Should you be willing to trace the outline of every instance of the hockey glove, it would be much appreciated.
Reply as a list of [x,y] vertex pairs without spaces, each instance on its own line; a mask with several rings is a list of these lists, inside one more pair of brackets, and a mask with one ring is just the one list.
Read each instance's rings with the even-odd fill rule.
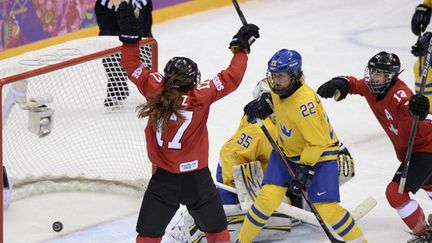
[[430,21],[431,15],[431,9],[427,6],[423,4],[421,4],[416,7],[415,12],[412,18],[411,23],[411,28],[413,33],[417,36],[421,34],[421,32],[425,31]]
[[412,117],[413,115],[413,118],[416,114],[418,116],[420,121],[425,120],[426,117],[428,116],[430,107],[429,101],[427,97],[423,95],[414,95],[410,98],[409,105],[409,111]]
[[244,108],[244,112],[247,116],[247,121],[250,123],[255,123],[257,118],[259,118],[263,120],[273,113],[271,97],[270,93],[266,92],[267,93],[262,93],[262,94],[259,98],[252,101],[247,104]]
[[427,32],[423,34],[412,47],[411,52],[414,56],[422,56],[426,55],[427,51],[429,47],[430,38],[432,37],[432,32]]
[[345,98],[346,98],[350,88],[350,84],[348,78],[344,76],[337,76],[339,77],[335,77],[323,84],[318,88],[317,92],[321,97],[326,98],[330,98],[334,96],[335,96],[336,101],[339,101]]
[[302,165],[298,165],[295,172],[295,177],[291,179],[290,189],[291,193],[297,196],[301,196],[302,194],[302,190],[307,190],[311,184],[312,183],[312,179],[315,173],[315,168],[310,166]]
[[143,9],[145,5],[146,6],[148,4],[147,0],[132,0],[132,4],[134,8],[136,8]]
[[120,31],[119,39],[124,43],[133,43],[137,42],[141,40],[143,29],[143,15],[139,9],[135,9],[131,1],[128,3],[123,1],[119,6],[117,12],[117,20],[119,25]]
[[234,35],[230,43],[229,48],[233,53],[235,53],[241,50],[245,50],[248,53],[250,53],[250,47],[254,41],[260,37],[259,32],[259,27],[253,24],[246,24],[248,25],[243,25],[239,30],[236,35]]

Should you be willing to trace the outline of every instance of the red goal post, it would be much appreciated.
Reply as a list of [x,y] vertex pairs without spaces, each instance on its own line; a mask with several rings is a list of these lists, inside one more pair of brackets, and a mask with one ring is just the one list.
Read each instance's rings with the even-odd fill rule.
[[[147,157],[144,130],[146,120],[136,118],[135,106],[145,102],[144,98],[127,78],[119,63],[121,44],[116,37],[103,36],[79,39],[0,61],[2,68],[0,72],[2,104],[1,163],[13,179],[12,202],[36,194],[59,191],[111,191],[116,193],[143,194],[151,174],[151,165]],[[158,70],[158,45],[154,38],[147,38],[140,42],[141,58],[144,63],[154,70]],[[2,219],[0,227],[1,242],[6,241]]]

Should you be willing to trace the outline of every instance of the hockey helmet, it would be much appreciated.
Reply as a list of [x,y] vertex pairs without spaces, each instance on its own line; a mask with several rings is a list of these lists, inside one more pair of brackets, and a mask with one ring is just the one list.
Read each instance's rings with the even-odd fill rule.
[[165,82],[168,82],[172,84],[174,88],[181,92],[185,92],[194,88],[196,84],[200,83],[201,76],[200,72],[196,63],[190,59],[185,57],[174,57],[169,60],[164,69]]
[[[302,63],[302,59],[300,54],[296,50],[281,49],[272,56],[268,63],[267,77],[270,86],[273,91],[277,94],[282,97],[288,97],[295,83],[300,82],[300,78],[302,77],[302,68],[301,70]],[[282,86],[280,82],[277,82],[276,77],[282,76],[287,74],[287,81],[289,81],[289,85]]]
[[384,52],[386,51],[381,51],[370,59],[367,66],[365,70],[365,76],[364,80],[371,92],[376,93],[384,93],[387,89],[390,84],[395,81],[400,73],[401,66],[399,58],[396,54],[390,53]]

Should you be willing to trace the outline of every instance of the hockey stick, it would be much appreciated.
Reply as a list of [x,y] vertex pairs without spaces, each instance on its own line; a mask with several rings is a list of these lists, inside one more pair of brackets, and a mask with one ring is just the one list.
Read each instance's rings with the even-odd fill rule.
[[240,8],[240,7],[237,0],[232,0],[232,2],[239,17],[243,25],[247,25],[247,22],[241,9]]
[[[313,213],[307,211],[303,209],[295,207],[286,203],[282,203],[276,211],[300,220],[306,223],[320,227],[320,225]],[[364,200],[353,209],[349,211],[356,222],[357,221],[364,217],[367,214],[377,205],[377,201],[372,197],[368,197]],[[219,182],[214,182],[217,187],[233,193],[237,194],[237,190],[234,188]]]
[[[338,240],[331,232],[330,230],[324,221],[319,214],[316,208],[309,198],[307,191],[305,189],[301,189],[301,193],[311,210],[311,211],[314,215],[327,236],[332,243],[341,243],[346,241],[344,241]],[[289,165],[288,161],[280,147],[277,145],[269,133],[267,129],[263,123],[261,119],[257,118],[256,120],[262,130],[275,151],[276,151],[279,157],[284,163],[288,171],[292,178],[296,177],[295,176],[294,172]]]
[[[417,128],[417,126],[419,119],[418,115],[415,115],[413,119],[414,119],[413,123],[411,127],[407,150],[405,158],[403,165],[403,172],[400,181],[398,191],[401,195],[403,192],[405,187],[406,179],[409,167],[411,157],[413,149],[413,146]],[[430,64],[432,49],[432,37],[429,42],[429,44],[425,60],[424,61],[421,79],[421,83],[420,88],[419,95],[423,95],[424,93],[426,81],[427,81],[428,71]],[[419,63],[420,67],[421,63]]]

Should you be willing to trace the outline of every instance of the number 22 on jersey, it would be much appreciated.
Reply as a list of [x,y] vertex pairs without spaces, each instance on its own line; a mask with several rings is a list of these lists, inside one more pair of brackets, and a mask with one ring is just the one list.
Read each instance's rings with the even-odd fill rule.
[[[167,148],[172,149],[180,149],[182,148],[182,144],[180,142],[181,139],[184,134],[185,131],[191,123],[193,115],[193,111],[189,111],[181,110],[180,111],[185,118],[185,121],[179,126],[172,140],[168,142]],[[159,146],[163,148],[164,142],[162,139],[162,129],[159,124],[157,131],[156,132],[156,138]],[[174,114],[172,114],[170,118],[170,120],[176,121],[178,117]]]

